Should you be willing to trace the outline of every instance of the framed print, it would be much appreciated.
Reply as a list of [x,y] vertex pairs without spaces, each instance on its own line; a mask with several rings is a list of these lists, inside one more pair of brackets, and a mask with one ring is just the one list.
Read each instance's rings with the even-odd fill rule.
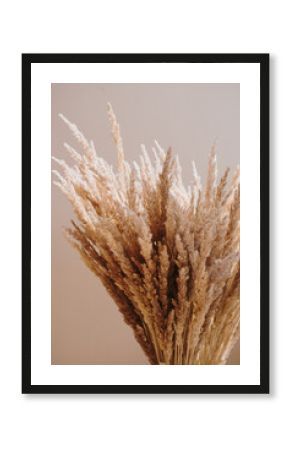
[[22,247],[22,392],[27,393],[269,393],[269,54],[22,54]]

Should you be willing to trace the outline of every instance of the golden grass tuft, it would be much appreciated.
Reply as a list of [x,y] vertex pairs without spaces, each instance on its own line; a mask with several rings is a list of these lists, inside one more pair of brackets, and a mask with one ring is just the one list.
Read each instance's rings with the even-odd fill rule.
[[125,160],[120,128],[110,103],[108,112],[118,156],[117,172],[102,158],[97,155],[93,143],[88,141],[76,126],[60,115],[72,132],[82,149],[81,154],[66,143],[65,147],[75,164],[70,167],[65,161],[52,158],[59,164],[62,174],[54,170],[58,180],[54,182],[65,194],[73,206],[76,219],[66,231],[68,239],[78,251],[87,267],[99,278],[118,307],[125,321],[132,329],[136,339],[152,364],[226,364],[229,355],[239,335],[240,309],[240,265],[239,238],[240,190],[238,169],[229,182],[229,169],[218,182],[215,147],[210,152],[206,185],[203,191],[194,162],[192,185],[187,187],[183,183],[179,161],[170,147],[166,153],[156,141],[152,161],[143,145],[139,163],[131,164]]

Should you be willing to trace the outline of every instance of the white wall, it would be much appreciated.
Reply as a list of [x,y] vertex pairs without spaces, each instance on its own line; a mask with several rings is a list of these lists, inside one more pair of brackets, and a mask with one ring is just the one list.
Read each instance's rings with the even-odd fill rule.
[[[0,410],[3,414],[1,421],[0,444],[3,449],[40,449],[140,448],[212,448],[235,449],[254,448],[273,449],[279,438],[287,448],[288,435],[289,371],[289,260],[288,255],[289,243],[289,118],[290,78],[289,41],[287,1],[274,2],[246,0],[242,2],[224,1],[161,1],[131,2],[127,0],[102,2],[88,1],[39,2],[26,0],[5,2],[1,10],[1,68],[0,73],[1,179],[1,324],[0,328],[1,360],[0,380],[1,392]],[[184,397],[138,396],[23,396],[20,392],[21,293],[20,274],[20,220],[21,70],[21,52],[271,52],[271,103],[272,239],[272,298],[271,317],[272,325],[271,396],[189,396]]]

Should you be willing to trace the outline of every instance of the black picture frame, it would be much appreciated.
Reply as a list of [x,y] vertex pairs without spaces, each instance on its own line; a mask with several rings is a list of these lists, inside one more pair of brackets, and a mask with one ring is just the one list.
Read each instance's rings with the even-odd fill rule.
[[[269,393],[269,58],[269,54],[22,54],[22,61],[22,393],[48,393],[120,394],[134,393],[143,394],[247,394]],[[125,63],[234,63],[260,63],[260,234],[260,359],[260,384],[256,385],[122,385],[31,385],[31,378],[31,64],[36,63],[119,63]]]

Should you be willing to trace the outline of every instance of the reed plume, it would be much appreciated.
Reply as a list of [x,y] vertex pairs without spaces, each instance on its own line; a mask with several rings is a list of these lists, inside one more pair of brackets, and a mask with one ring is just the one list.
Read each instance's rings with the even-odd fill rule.
[[229,169],[218,181],[215,147],[210,152],[206,184],[203,189],[194,162],[191,186],[184,186],[179,160],[170,148],[165,152],[156,140],[151,158],[143,145],[139,163],[130,164],[125,158],[120,128],[110,104],[108,104],[108,113],[112,128],[113,139],[117,148],[117,170],[113,169],[104,159],[97,155],[93,142],[89,142],[74,124],[61,115],[82,149],[81,154],[66,143],[65,147],[74,162],[73,166],[55,158],[62,172],[53,171],[58,179],[54,182],[64,193],[72,204],[76,219],[66,231],[67,237],[79,253],[87,267],[99,278],[118,307],[125,321],[132,329],[136,338],[151,364],[225,364],[239,335],[240,309],[240,275],[239,230],[240,198],[239,169],[229,180]]

